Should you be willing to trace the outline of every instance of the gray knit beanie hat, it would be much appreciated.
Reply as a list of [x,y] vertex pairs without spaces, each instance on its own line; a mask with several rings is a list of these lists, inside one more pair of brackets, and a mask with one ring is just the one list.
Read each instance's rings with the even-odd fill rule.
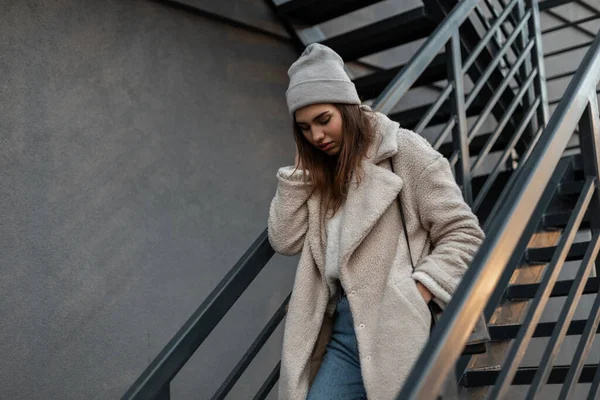
[[289,112],[293,117],[295,111],[301,108],[312,104],[325,103],[362,104],[355,87],[343,68],[344,63],[341,57],[334,51],[328,47],[315,42],[307,47],[297,61],[292,64],[288,71],[290,82],[286,95]]

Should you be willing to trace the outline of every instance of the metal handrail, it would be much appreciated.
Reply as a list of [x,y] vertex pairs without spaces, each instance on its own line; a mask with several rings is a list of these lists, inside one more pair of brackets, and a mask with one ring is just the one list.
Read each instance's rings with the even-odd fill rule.
[[[478,318],[490,298],[517,243],[528,223],[529,218],[537,204],[570,139],[570,135],[575,129],[581,117],[587,109],[595,107],[595,119],[598,115],[595,88],[600,79],[600,34],[591,45],[581,64],[522,171],[517,175],[513,188],[490,221],[487,237],[464,276],[400,393],[397,399],[431,399],[438,395],[445,378],[452,369]],[[593,145],[590,150],[594,156],[597,177],[600,127],[597,120],[590,122],[589,142]]]

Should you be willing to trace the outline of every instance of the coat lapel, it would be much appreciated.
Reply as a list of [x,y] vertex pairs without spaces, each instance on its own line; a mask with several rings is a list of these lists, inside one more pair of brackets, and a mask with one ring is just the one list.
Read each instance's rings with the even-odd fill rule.
[[353,253],[384,213],[396,199],[402,188],[403,182],[399,176],[384,167],[366,163],[364,167],[364,176],[359,185],[353,182],[348,194],[344,207],[341,224],[344,228],[341,233],[340,242],[340,265],[345,265]]
[[352,254],[384,213],[396,199],[403,187],[403,180],[391,170],[391,162],[390,158],[397,154],[398,150],[397,133],[399,128],[399,124],[389,119],[383,114],[375,113],[376,122],[377,140],[372,147],[367,158],[362,164],[363,172],[358,183],[356,174],[353,175],[344,206],[341,224],[344,228],[341,233],[340,242],[340,265],[345,265],[350,258]]

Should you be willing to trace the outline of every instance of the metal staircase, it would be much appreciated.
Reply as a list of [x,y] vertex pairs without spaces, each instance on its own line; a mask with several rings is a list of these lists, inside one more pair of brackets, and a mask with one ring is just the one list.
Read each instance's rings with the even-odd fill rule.
[[[599,209],[598,184],[600,123],[596,90],[600,77],[600,37],[597,36],[557,108],[522,173],[517,176],[514,186],[489,223],[488,235],[433,335],[399,398],[428,398],[440,387],[433,382],[450,370],[446,367],[460,356],[447,343],[456,343],[457,338],[464,335],[464,325],[470,326],[471,315],[463,311],[467,303],[472,312],[485,308],[494,341],[485,355],[459,361],[460,381],[471,398],[508,398],[515,385],[525,385],[525,398],[598,398],[600,385],[600,369],[596,363],[586,363],[600,320],[600,302],[596,277],[590,277],[595,270],[597,277],[599,272],[596,259],[599,247],[598,213]],[[533,338],[549,337],[541,359],[535,367],[524,368],[520,365]],[[556,365],[557,356],[567,335],[579,335],[578,346],[567,365]],[[550,297],[565,297],[557,321],[539,323]],[[582,295],[587,293],[594,295],[595,300],[586,320],[572,320]],[[564,158],[562,154],[577,126],[581,142],[581,156]],[[560,390],[553,388],[552,393],[540,396],[545,384],[561,384]],[[573,279],[559,280],[561,270],[570,268]],[[587,231],[587,238],[574,244],[577,233]],[[582,260],[576,267],[565,267],[566,260]],[[576,388],[576,383],[592,383],[590,387]],[[576,397],[571,397],[576,389],[585,389]]]
[[[600,123],[595,89],[600,77],[600,38],[596,38],[550,120],[547,100],[538,3],[524,0],[427,0],[420,6],[320,41],[340,53],[346,60],[368,70],[368,74],[353,79],[363,101],[424,136],[449,159],[464,196],[482,222],[488,238],[473,261],[398,399],[434,399],[442,392],[443,377],[455,375],[462,394],[468,398],[501,398],[525,388],[528,400],[540,394],[546,383],[562,384],[561,400],[573,391],[577,383],[592,382],[588,398],[595,398],[600,386],[600,367],[585,362],[600,321],[600,295],[596,300],[587,319],[572,319],[582,294],[598,294],[599,282],[592,269],[600,246],[600,200],[597,187],[600,168]],[[273,255],[265,230],[122,398],[126,399],[170,399],[170,383]],[[374,0],[291,0],[286,2],[266,0],[283,20],[291,35],[297,35],[299,28],[315,25],[379,3]],[[285,316],[287,298],[212,398],[225,398]],[[460,352],[477,317],[483,310],[489,322],[492,341],[484,354],[460,358]],[[407,63],[390,68],[380,68],[362,58],[416,41],[423,41]],[[522,367],[521,363],[527,347],[533,340],[547,338],[548,344],[537,367]],[[566,335],[576,335],[581,338],[570,365],[554,365],[557,354]],[[556,321],[538,323],[549,298],[565,298],[563,310]],[[265,399],[280,377],[276,364],[254,399]],[[576,127],[581,139],[581,154],[573,157],[562,156]],[[558,279],[565,262],[582,260],[572,279]],[[548,9],[566,1],[547,0],[539,5]],[[296,36],[300,51],[305,44]],[[574,243],[576,235],[588,238]],[[415,106],[414,98],[423,100]]]

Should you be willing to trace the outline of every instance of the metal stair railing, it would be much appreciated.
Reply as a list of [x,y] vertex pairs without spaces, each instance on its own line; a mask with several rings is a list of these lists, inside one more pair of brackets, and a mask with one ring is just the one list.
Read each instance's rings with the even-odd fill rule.
[[[374,109],[386,114],[390,113],[398,101],[407,93],[440,51],[445,48],[451,58],[448,70],[448,83],[418,124],[417,131],[427,128],[436,113],[447,100],[451,102],[453,112],[433,146],[438,149],[449,133],[453,134],[458,170],[456,175],[468,202],[472,203],[470,159],[468,145],[480,128],[467,130],[467,108],[474,105],[480,90],[485,87],[496,92],[510,90],[509,83],[519,75],[520,82],[525,82],[525,86],[519,88],[509,109],[500,122],[506,124],[509,118],[516,118],[520,121],[518,131],[507,145],[514,146],[525,129],[533,130],[545,125],[544,112],[546,102],[543,78],[543,65],[540,61],[540,39],[536,32],[536,22],[537,8],[530,8],[525,12],[525,0],[512,0],[489,25],[478,44],[466,56],[462,54],[459,29],[463,23],[473,16],[475,8],[482,4],[482,0],[463,0],[456,5],[445,19],[373,104]],[[274,253],[271,247],[265,230],[219,284],[179,330],[121,398],[129,400],[165,400],[170,398],[170,384],[177,374],[268,262]],[[214,395],[212,399],[224,399],[277,326],[284,319],[288,297]],[[520,19],[501,48],[470,92],[466,94],[464,76],[484,51],[489,51],[488,45],[498,31],[508,32],[505,23],[511,14],[519,15]],[[518,38],[526,44],[516,56],[516,61],[507,73],[502,72],[504,77],[501,88],[489,88],[486,80],[492,72],[498,72],[500,62],[514,46]],[[254,399],[264,399],[275,384],[279,376],[279,363],[264,382]],[[498,99],[493,97],[485,106],[484,113],[488,116]],[[498,133],[494,133],[489,139],[485,149],[486,154],[498,138]],[[522,102],[528,110],[521,116],[515,113],[516,106]],[[537,95],[531,104],[526,103],[525,92],[533,92]],[[531,57],[533,67],[528,69],[523,61]],[[506,148],[505,153],[512,154],[512,148]]]
[[[390,113],[401,99],[413,86],[422,72],[445,47],[449,59],[448,68],[448,82],[417,124],[414,131],[421,132],[431,127],[432,119],[446,102],[451,102],[452,114],[433,141],[433,147],[438,151],[451,134],[454,150],[449,162],[455,169],[455,177],[462,189],[464,198],[476,213],[481,207],[500,173],[513,154],[518,142],[526,131],[532,132],[528,149],[536,143],[548,119],[548,109],[544,78],[545,74],[541,48],[541,38],[539,24],[539,12],[536,1],[513,0],[507,3],[500,13],[491,7],[490,1],[461,1],[447,17],[445,21],[424,44],[373,104],[374,109],[385,114]],[[489,135],[476,160],[472,164],[469,146],[489,118],[505,92],[510,89],[511,82],[518,87],[508,107],[501,116],[494,115],[498,121],[493,133]],[[493,16],[489,25],[485,24],[481,39],[468,54],[463,54],[465,45],[461,45],[460,28],[472,15],[482,19],[481,5],[486,5]],[[506,136],[507,124],[515,122],[515,131],[510,133],[500,159],[475,197],[473,193],[472,179],[502,135]],[[484,51],[488,51],[493,39],[500,32],[508,36],[467,94],[465,88],[466,75]],[[489,77],[500,70],[501,63],[507,59],[510,54],[515,60],[506,72],[502,71],[503,78],[498,87],[487,87],[493,92],[474,123],[468,124],[469,107],[477,105],[475,100],[481,97],[482,89],[489,84]],[[510,30],[509,23],[515,14],[519,17]],[[522,156],[518,163],[525,161],[528,155],[527,150]]]
[[[600,170],[600,121],[595,87],[600,80],[600,34],[592,44],[529,158],[516,178],[513,187],[491,219],[485,240],[450,301],[425,348],[400,393],[397,399],[432,399],[438,395],[445,377],[450,373],[480,313],[484,310],[536,207],[575,129],[579,126],[586,183],[556,251],[524,320],[524,324],[505,359],[495,385],[488,393],[487,399],[503,398],[514,376],[559,273],[585,211],[591,214],[592,239],[577,277],[579,290],[597,256],[600,231],[600,203],[598,181]],[[600,319],[600,295],[598,295],[587,323],[578,349],[563,387],[564,392],[569,392],[583,368],[584,354],[589,348]],[[557,346],[562,340],[573,310],[568,309],[561,314],[549,346],[539,366],[529,394],[529,399],[537,393],[547,377],[556,356]],[[600,385],[600,368],[597,369],[589,396],[590,400],[597,396]],[[572,292],[572,299],[576,299],[577,292]]]

